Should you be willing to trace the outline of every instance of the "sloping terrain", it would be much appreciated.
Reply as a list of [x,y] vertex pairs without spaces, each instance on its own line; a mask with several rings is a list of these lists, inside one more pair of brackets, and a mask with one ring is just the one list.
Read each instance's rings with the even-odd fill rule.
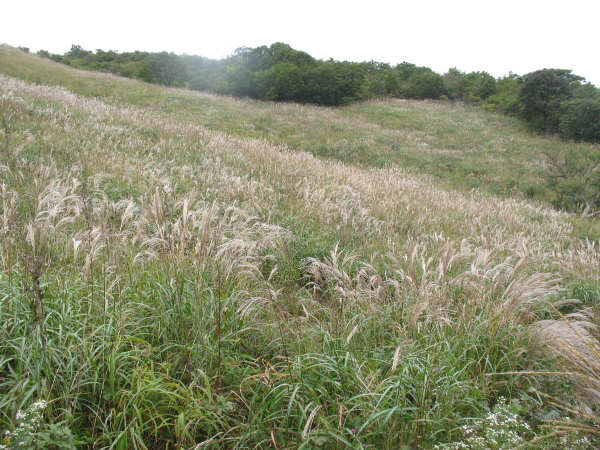
[[[2,348],[0,358],[1,423],[8,429],[18,428],[16,417],[37,399],[49,401],[37,437],[76,443],[77,448],[387,448],[416,448],[461,440],[460,426],[503,398],[517,399],[540,416],[552,410],[529,393],[532,386],[565,401],[575,401],[572,377],[505,375],[514,372],[559,372],[567,366],[553,358],[538,339],[540,332],[560,329],[562,314],[573,314],[579,345],[592,346],[592,305],[600,286],[600,259],[596,242],[578,238],[579,219],[523,198],[516,187],[535,184],[543,163],[535,153],[545,146],[576,145],[529,135],[511,120],[461,105],[393,100],[369,102],[338,109],[262,103],[159,87],[98,73],[76,71],[4,46],[0,48],[0,140],[1,236],[0,311]],[[568,299],[578,295],[584,304],[576,305]],[[586,359],[596,368],[593,350]]]

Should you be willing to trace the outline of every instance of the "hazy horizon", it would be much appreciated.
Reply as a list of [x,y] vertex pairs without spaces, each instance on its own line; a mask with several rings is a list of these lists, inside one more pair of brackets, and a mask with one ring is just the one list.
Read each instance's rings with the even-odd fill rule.
[[443,73],[453,66],[464,72],[485,71],[498,78],[511,72],[521,75],[544,68],[569,69],[596,85],[600,85],[600,67],[594,57],[596,50],[596,19],[600,14],[600,5],[576,0],[566,9],[551,8],[540,3],[511,0],[500,5],[464,0],[451,3],[438,0],[427,4],[375,1],[361,9],[348,7],[346,3],[309,0],[301,5],[283,5],[273,0],[261,0],[252,4],[238,1],[221,4],[201,2],[194,4],[176,0],[164,8],[151,7],[137,0],[126,2],[108,0],[101,5],[64,0],[50,3],[36,0],[32,2],[12,2],[4,6],[5,15],[14,19],[3,24],[0,41],[15,47],[20,46],[63,54],[74,44],[89,50],[143,51],[184,53],[218,59],[231,54],[239,47],[255,47],[281,41],[322,60],[373,61],[395,64],[405,61]]

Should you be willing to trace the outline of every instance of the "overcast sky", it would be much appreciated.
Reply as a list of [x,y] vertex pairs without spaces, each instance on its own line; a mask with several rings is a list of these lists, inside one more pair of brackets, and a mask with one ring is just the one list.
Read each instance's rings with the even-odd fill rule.
[[404,61],[429,67],[442,74],[452,66],[464,71],[486,71],[497,77],[513,72],[520,75],[543,68],[568,68],[600,87],[599,33],[600,0],[506,0],[502,1],[468,0],[369,0],[358,2],[331,0],[304,0],[296,2],[281,0],[140,1],[136,0],[7,0],[2,7],[3,20],[0,29],[0,43],[28,47],[34,52],[43,49],[62,55],[75,43],[87,50],[148,51],[170,51],[219,58],[230,55],[240,46],[254,47],[284,42],[317,58],[356,61],[372,60],[396,64]]

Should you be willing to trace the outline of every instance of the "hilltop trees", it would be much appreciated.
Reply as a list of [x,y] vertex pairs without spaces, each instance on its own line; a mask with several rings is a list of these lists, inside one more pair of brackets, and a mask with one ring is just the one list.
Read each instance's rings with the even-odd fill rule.
[[79,68],[107,71],[123,76],[138,78],[148,82],[215,92],[228,95],[248,97],[268,101],[290,101],[332,106],[342,105],[359,99],[387,97],[419,99],[440,99],[448,94],[444,78],[429,68],[404,62],[393,67],[388,64],[373,61],[360,63],[334,60],[318,60],[305,52],[293,49],[289,44],[278,42],[269,46],[251,47],[240,47],[229,57],[219,60],[212,60],[198,56],[182,55],[167,52],[153,53],[144,52],[120,53],[112,50],[106,51],[99,49],[94,52],[85,50],[80,46],[74,45],[64,55],[52,54],[42,50],[38,55]]
[[[525,75],[517,96],[521,115],[534,130],[568,139],[596,143],[600,143],[600,93],[593,85],[585,83],[585,78],[572,74],[570,70],[552,69],[544,69]],[[547,186],[556,194],[556,205],[568,209],[580,209],[583,219],[600,215],[600,147],[582,144],[544,153],[549,164],[544,174]]]
[[112,50],[106,51],[99,49],[92,53],[75,44],[64,55],[52,54],[42,50],[39,55],[74,67],[105,71],[154,83],[211,91],[222,94],[248,97],[268,101],[289,101],[331,106],[339,106],[359,99],[388,97],[415,99],[436,99],[447,98],[463,100],[462,93],[471,100],[479,101],[488,97],[481,92],[494,92],[495,79],[488,75],[488,91],[480,89],[480,75],[471,75],[471,84],[457,96],[452,95],[443,76],[426,67],[404,62],[393,67],[389,64],[372,61],[359,63],[346,61],[318,60],[305,52],[294,49],[288,44],[277,42],[269,46],[240,47],[229,57],[219,60],[165,52],[155,53],[142,52],[120,53]]
[[570,70],[556,69],[544,69],[525,75],[517,97],[519,104],[521,117],[527,121],[533,129],[545,133],[557,135],[563,138],[594,143],[600,142],[600,91],[594,86],[585,82],[585,78],[574,74]]
[[371,97],[385,97],[415,99],[437,99],[441,98],[447,94],[447,88],[443,77],[427,67],[421,66],[406,62],[400,63],[393,67],[388,64],[371,61],[362,63],[359,65],[365,74],[366,88]]
[[290,62],[280,62],[269,69],[261,72],[257,79],[257,89],[261,98],[271,101],[292,101],[297,99],[303,87],[303,73],[299,66]]
[[218,60],[192,55],[178,55],[166,52],[152,53],[139,51],[122,53],[112,50],[91,52],[75,44],[61,56],[42,50],[37,54],[77,68],[105,71],[154,83],[214,92],[221,94],[279,102],[285,101],[330,106],[339,106],[358,100],[372,98],[435,99],[452,100],[482,105],[487,110],[517,116],[526,121],[533,130],[563,138],[594,143],[600,143],[600,90],[569,70],[559,69],[543,69],[521,76],[511,73],[501,78],[495,78],[487,72],[463,72],[453,67],[441,76],[428,67],[405,62],[395,65],[375,61],[355,62],[317,59],[282,42],[277,42],[269,46],[240,47],[231,56]]
[[518,99],[522,108],[521,113],[522,117],[530,123],[533,128],[546,133],[558,133],[560,129],[559,126],[560,122],[559,115],[561,103],[571,98],[570,82],[567,71],[562,73],[551,69],[544,69],[526,75],[518,94]]
[[161,84],[168,86],[183,86],[185,78],[185,67],[181,58],[173,53],[162,52],[153,55],[146,59],[142,67],[139,72],[139,78],[152,83]]
[[404,62],[394,67],[391,73],[398,79],[398,92],[397,97],[413,99],[437,99],[446,93],[443,77],[427,67],[417,66],[408,62]]
[[318,61],[304,52],[295,50],[285,43],[274,43],[270,47],[264,46],[253,48],[242,47],[235,52],[236,64],[227,71],[225,84],[219,89],[223,93],[234,95],[241,95],[268,101],[291,101],[332,106],[342,105],[362,97],[363,91],[364,73],[356,63],[333,61]]
[[456,68],[450,68],[444,76],[444,81],[448,97],[457,100],[474,102],[486,100],[497,92],[497,80],[486,72],[476,72],[466,73],[462,72]]
[[303,94],[305,102],[310,103],[337,106],[349,103],[362,97],[363,93],[364,74],[360,68],[355,63],[345,62],[329,61],[306,72],[305,87]]

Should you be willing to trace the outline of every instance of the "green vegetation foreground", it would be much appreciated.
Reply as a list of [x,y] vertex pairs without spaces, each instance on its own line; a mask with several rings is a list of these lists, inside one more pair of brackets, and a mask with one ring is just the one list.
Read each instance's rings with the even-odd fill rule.
[[[367,152],[388,133],[396,133],[397,142],[440,143],[425,153],[433,160],[445,150],[465,151],[459,142],[444,144],[442,131],[403,124],[408,108],[422,109],[426,125],[444,120],[437,103],[374,102],[338,111],[261,103],[171,90],[105,75],[80,72],[1,46],[0,59],[9,76],[1,75],[0,256],[0,424],[7,432],[2,446],[15,449],[22,441],[31,448],[254,448],[389,449],[468,445],[472,448],[509,448],[552,433],[529,448],[590,448],[598,429],[594,411],[599,365],[593,308],[600,289],[598,243],[579,238],[582,221],[572,216],[522,199],[474,191],[441,189],[414,164],[412,171],[395,166],[398,149],[389,143],[383,167],[370,167],[366,161],[339,162],[350,149]],[[301,138],[313,133],[332,133],[327,145],[335,150],[323,160],[303,151],[318,143]],[[486,124],[500,116],[479,116],[482,136],[512,126],[502,121],[493,132]],[[554,142],[511,128],[518,141]],[[541,163],[525,151],[519,154],[534,168]],[[473,140],[473,158],[486,149]],[[502,163],[496,160],[488,169],[500,174]],[[256,129],[262,120],[270,131]],[[497,417],[511,418],[498,426]]]

